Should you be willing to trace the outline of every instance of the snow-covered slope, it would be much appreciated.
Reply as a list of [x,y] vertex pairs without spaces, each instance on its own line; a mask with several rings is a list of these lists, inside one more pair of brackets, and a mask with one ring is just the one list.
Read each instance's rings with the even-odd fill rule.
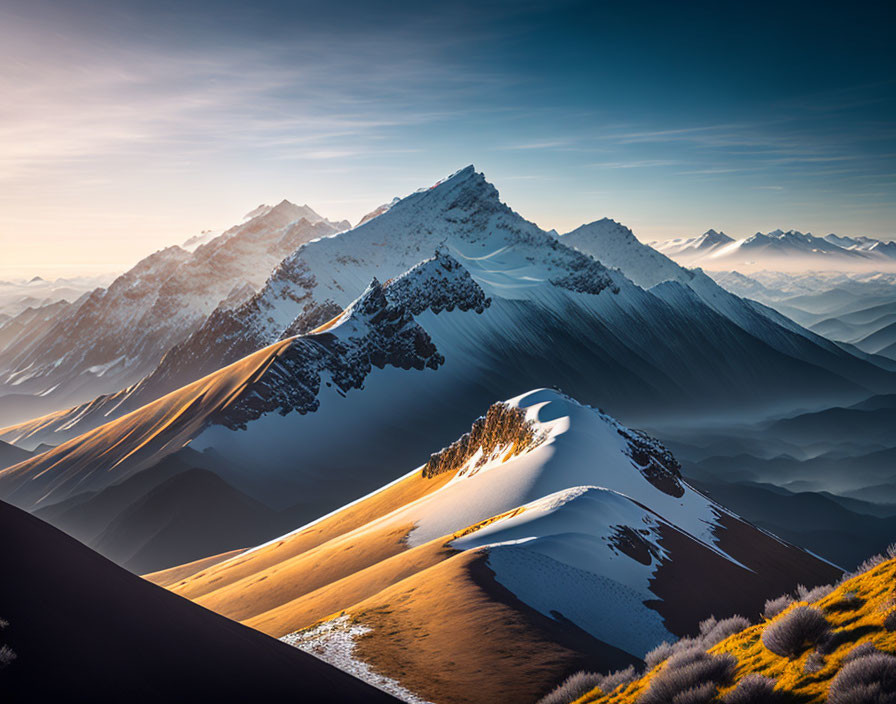
[[687,283],[693,278],[693,274],[653,248],[640,242],[629,228],[609,218],[603,219],[587,224],[559,237],[561,242],[574,247],[596,258],[606,266],[618,268],[634,283],[646,289],[670,279]]
[[[40,455],[40,462],[25,461],[0,473],[0,494],[18,505],[31,508],[64,500],[77,492],[100,489],[125,478],[203,435],[211,426],[230,429],[227,435],[275,412],[294,418],[318,410],[322,387],[337,389],[340,394],[362,387],[372,369],[388,367],[403,370],[437,369],[445,361],[426,331],[414,319],[425,311],[434,316],[445,310],[480,314],[491,303],[465,269],[443,251],[384,286],[374,278],[362,296],[337,317],[310,334],[278,342],[115,421],[110,422]],[[250,434],[246,450],[257,455],[263,448],[250,442],[259,436]]]
[[[168,588],[205,606],[302,647],[303,630],[335,614],[365,629],[366,656],[374,668],[426,700],[437,701],[446,684],[480,676],[462,668],[439,670],[411,642],[434,643],[445,660],[458,660],[471,647],[483,668],[526,684],[531,700],[539,693],[540,675],[589,658],[611,664],[621,657],[638,658],[660,641],[692,629],[711,612],[721,617],[735,611],[758,612],[765,598],[801,581],[813,584],[837,575],[837,569],[749,525],[686,484],[672,455],[657,441],[555,391],[542,388],[492,406],[467,433],[401,479],[298,530],[175,581]],[[503,656],[498,644],[550,654],[551,663]],[[445,631],[459,615],[460,603],[468,637],[454,642]],[[342,620],[312,631],[315,640],[325,631],[343,638]],[[396,614],[404,614],[414,626],[396,631]],[[390,662],[395,647],[407,655]]]
[[336,232],[348,223],[329,223],[305,206],[297,206],[284,201],[190,251],[174,246],[149,256],[105,288],[97,288],[38,334],[23,334],[0,351],[0,393],[42,394],[60,399],[60,406],[68,400],[91,398],[101,392],[114,391],[139,379],[156,366],[165,351],[194,331],[225,298],[231,308],[256,291],[279,261],[306,240]]
[[766,233],[758,232],[748,237],[737,240],[711,230],[698,237],[652,242],[653,247],[683,264],[717,270],[736,268],[743,270],[779,269],[796,271],[811,268],[893,269],[896,264],[896,243],[865,237],[844,237],[832,234],[821,237],[795,230],[785,231],[779,229]]
[[650,246],[673,258],[703,255],[730,244],[736,241],[723,232],[711,229],[696,237],[684,238],[677,238],[668,240],[649,242]]
[[723,288],[700,269],[690,270],[684,268],[662,253],[638,240],[629,228],[605,218],[561,236],[561,240],[591,255],[606,265],[620,269],[625,276],[669,303],[680,308],[687,308],[689,295],[681,293],[680,286],[686,287],[698,297],[700,302],[756,338],[782,353],[850,375],[849,368],[856,366],[853,357],[831,341],[804,328],[777,312],[750,300],[743,299]]
[[[727,293],[701,273],[688,271],[636,240],[627,228],[605,219],[559,238],[536,227],[501,202],[494,187],[470,166],[433,186],[396,201],[356,228],[304,244],[278,266],[262,289],[242,306],[217,309],[195,333],[167,353],[158,367],[138,384],[106,398],[5,430],[0,437],[32,445],[42,442],[58,444],[281,339],[307,331],[331,319],[362,292],[373,276],[385,282],[440,248],[458,260],[495,303],[483,316],[472,319],[447,316],[424,326],[453,355],[460,384],[479,386],[475,403],[509,395],[525,385],[553,384],[576,390],[585,400],[602,400],[618,412],[662,413],[674,406],[730,405],[732,394],[746,394],[737,401],[740,408],[787,403],[786,396],[829,396],[892,383],[886,373],[853,357],[834,345]],[[697,294],[697,305],[664,289],[643,290],[668,281],[678,282]],[[601,262],[622,270],[609,272]]]

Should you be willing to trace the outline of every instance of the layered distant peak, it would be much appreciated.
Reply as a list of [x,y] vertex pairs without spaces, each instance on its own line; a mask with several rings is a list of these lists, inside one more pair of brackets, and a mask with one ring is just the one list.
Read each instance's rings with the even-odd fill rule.
[[624,275],[643,288],[650,288],[664,281],[673,280],[687,282],[693,276],[667,257],[651,247],[640,242],[631,229],[609,218],[602,219],[582,226],[558,238],[562,243],[570,245],[592,257],[603,265],[620,269]]
[[255,208],[247,213],[243,216],[243,220],[249,220],[267,214],[274,207],[266,204],[261,204]]
[[747,238],[739,245],[744,251],[757,249],[766,250],[780,254],[819,254],[836,253],[849,256],[854,253],[835,244],[826,239],[792,229],[785,231],[777,229],[767,233],[758,232]]
[[[153,274],[175,266],[186,261],[190,258],[190,253],[186,250],[179,246],[173,245],[157,251],[141,260],[128,272],[119,277],[116,282],[133,278],[139,277],[145,274]],[[110,289],[115,286],[115,281],[110,287]]]
[[390,203],[386,203],[379,206],[372,211],[364,215],[360,220],[356,226],[360,226],[386,212],[401,199],[396,197]]
[[285,199],[275,206],[256,216],[258,219],[264,219],[269,226],[275,223],[284,226],[290,223],[304,218],[310,223],[320,222],[324,218],[307,205],[296,205]]
[[586,236],[600,240],[621,242],[638,241],[631,229],[620,223],[610,218],[605,217],[599,220],[583,225],[564,236],[565,237],[573,236],[582,237]]
[[786,230],[779,228],[766,232],[757,232],[742,239],[735,240],[721,232],[710,230],[698,237],[678,239],[652,243],[658,250],[682,264],[690,266],[696,265],[716,271],[738,268],[754,271],[764,268],[783,271],[795,271],[810,266],[829,267],[833,264],[854,269],[868,269],[882,265],[889,268],[896,257],[896,246],[889,248],[882,241],[862,236],[840,236],[833,233],[821,236],[791,228]]
[[723,232],[717,231],[713,229],[709,229],[702,235],[695,239],[693,246],[697,249],[706,249],[716,247],[734,242],[735,240]]

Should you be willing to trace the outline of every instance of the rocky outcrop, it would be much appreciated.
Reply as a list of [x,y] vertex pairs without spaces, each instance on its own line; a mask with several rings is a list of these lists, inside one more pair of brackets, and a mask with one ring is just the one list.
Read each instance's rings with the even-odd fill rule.
[[473,469],[485,464],[500,450],[509,458],[537,447],[546,438],[537,431],[534,423],[526,419],[526,411],[503,403],[496,403],[491,406],[485,415],[474,421],[471,431],[465,434],[449,446],[432,455],[424,466],[422,472],[424,478],[431,478],[447,472],[456,472],[465,466],[477,453],[479,457]]
[[436,256],[419,264],[403,275],[385,285],[374,279],[361,297],[322,331],[295,338],[289,348],[275,359],[262,377],[248,388],[238,401],[225,409],[216,420],[227,427],[240,428],[264,413],[275,411],[283,415],[295,411],[302,414],[318,410],[319,394],[323,378],[342,392],[360,388],[373,368],[436,369],[445,361],[427,332],[415,321],[414,316],[429,310],[435,314],[454,310],[482,312],[491,303],[465,269],[452,256],[438,251]]
[[684,493],[684,488],[681,481],[681,466],[669,450],[664,447],[659,441],[640,431],[620,427],[618,429],[619,434],[629,442],[625,453],[631,458],[634,465],[651,484],[665,493],[675,497],[681,497]]

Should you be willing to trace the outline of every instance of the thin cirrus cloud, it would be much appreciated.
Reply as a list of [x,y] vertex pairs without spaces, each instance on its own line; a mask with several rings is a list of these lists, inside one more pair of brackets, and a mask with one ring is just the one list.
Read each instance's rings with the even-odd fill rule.
[[[148,252],[206,229],[226,227],[259,202],[288,198],[332,208],[327,217],[356,220],[373,208],[472,162],[495,182],[506,201],[546,228],[565,230],[604,215],[623,220],[646,240],[702,232],[710,222],[734,231],[752,231],[756,212],[807,229],[889,236],[896,213],[894,94],[883,27],[872,15],[852,28],[816,12],[810,17],[794,12],[807,31],[784,44],[766,45],[778,30],[733,7],[708,14],[655,2],[646,14],[620,5],[595,8],[587,3],[455,3],[423,8],[419,3],[331,5],[272,1],[254,8],[239,3],[72,0],[68,3],[9,0],[0,11],[0,228],[7,268],[38,275],[43,266],[121,270]],[[739,37],[725,33],[733,18],[737,14]],[[862,213],[850,206],[860,200],[868,205]],[[775,191],[795,194],[785,202]]]

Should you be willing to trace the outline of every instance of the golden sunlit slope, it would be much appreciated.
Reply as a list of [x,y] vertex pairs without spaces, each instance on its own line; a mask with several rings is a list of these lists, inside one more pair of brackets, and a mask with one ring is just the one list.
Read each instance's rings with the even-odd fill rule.
[[[896,701],[896,559],[890,559],[847,580],[822,597],[794,601],[777,614],[731,635],[709,649],[710,656],[732,656],[733,670],[709,689],[714,693],[704,698],[687,699],[688,702],[776,702],[850,704],[874,704]],[[576,699],[551,699],[552,704],[569,701],[579,704],[637,704],[655,701],[657,682],[664,679],[671,682],[676,664],[670,657],[646,672],[643,676],[608,693],[596,689]],[[828,623],[817,630],[809,628],[800,634],[795,623],[809,609],[819,612]],[[748,699],[745,691],[752,686],[757,690],[761,686],[769,689]],[[849,687],[850,683],[863,682],[871,687]],[[789,656],[774,652],[769,647],[781,652],[789,651]],[[755,683],[761,677],[769,680]]]
[[215,414],[220,413],[264,373],[277,357],[292,344],[290,340],[284,340],[261,350],[159,399],[131,413],[0,472],[0,492],[8,502],[30,509],[66,498],[74,491],[82,492],[100,488],[121,480],[140,470],[145,462],[179,449],[199,431]]
[[[308,568],[319,573],[307,575],[317,587],[371,565],[406,548],[402,541],[412,526],[404,522],[380,531],[376,525],[378,520],[445,485],[453,477],[448,472],[431,479],[423,479],[421,471],[417,470],[380,490],[291,534],[212,566],[200,565],[190,575],[183,566],[146,576],[152,581],[165,585],[182,596],[202,602],[217,603],[225,614],[233,616],[233,611],[226,606],[228,592],[239,596],[240,611],[254,616],[266,609],[248,606],[256,601],[248,592],[277,592],[280,603],[307,593],[307,584],[292,582],[292,575]],[[335,554],[340,558],[322,569],[321,565]],[[259,602],[268,603],[268,598],[259,596]],[[246,590],[249,584],[257,584],[261,586]],[[171,581],[176,570],[179,578]]]
[[537,390],[491,407],[460,440],[430,457],[426,464],[373,493],[285,536],[234,555],[222,556],[146,576],[150,580],[213,611],[315,652],[318,629],[353,643],[355,657],[428,701],[468,704],[498,701],[502,691],[532,702],[547,691],[557,678],[584,667],[625,667],[658,642],[687,632],[709,613],[758,612],[767,597],[804,581],[814,584],[840,574],[835,568],[743,522],[681,482],[668,451],[601,414],[551,390]]
[[425,480],[419,470],[371,496],[287,537],[211,566],[194,564],[195,575],[171,582],[191,565],[146,577],[219,613],[279,638],[337,616],[346,616],[372,630],[371,637],[359,640],[356,651],[363,660],[428,701],[462,704],[495,701],[501,691],[510,691],[530,700],[549,687],[559,673],[587,667],[623,667],[636,659],[567,623],[551,619],[530,608],[495,581],[484,550],[458,552],[448,544],[462,534],[474,532],[478,525],[411,548],[404,542],[414,524],[390,520],[388,514],[438,490],[455,475],[447,472]]

